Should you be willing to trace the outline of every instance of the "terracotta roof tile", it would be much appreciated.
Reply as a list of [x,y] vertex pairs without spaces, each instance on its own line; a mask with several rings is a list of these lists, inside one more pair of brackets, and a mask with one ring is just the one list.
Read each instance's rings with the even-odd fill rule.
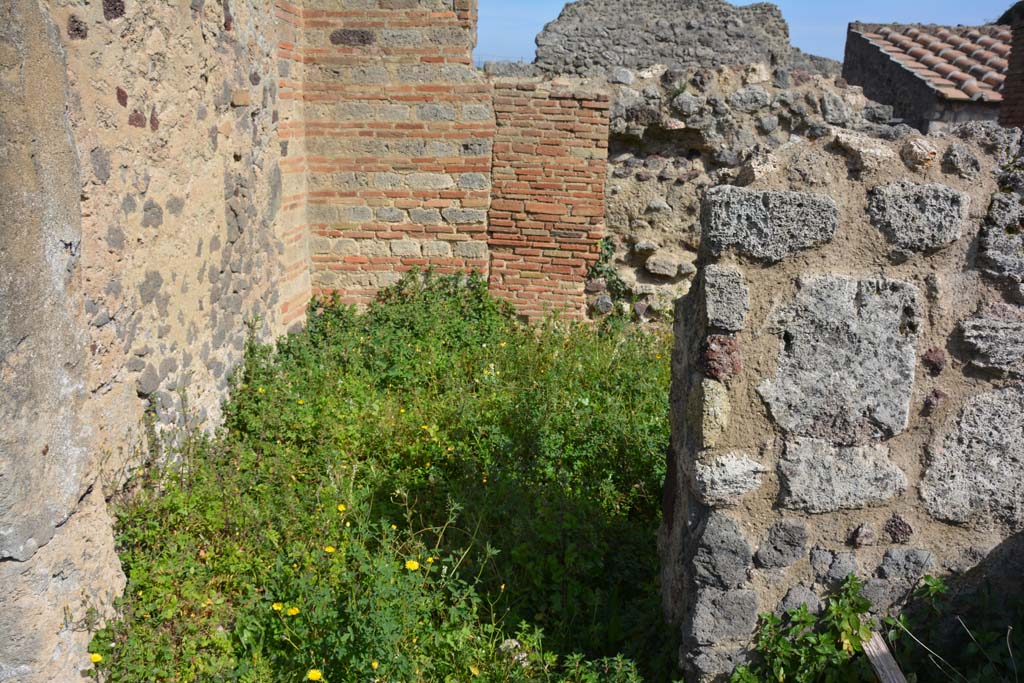
[[850,28],[890,57],[897,67],[909,71],[933,88],[939,96],[952,101],[980,101],[997,103],[1002,101],[1002,89],[1009,66],[1007,58],[1011,50],[1012,34],[1008,26],[992,25],[976,27],[961,26],[947,27],[916,25],[877,25],[855,24]]

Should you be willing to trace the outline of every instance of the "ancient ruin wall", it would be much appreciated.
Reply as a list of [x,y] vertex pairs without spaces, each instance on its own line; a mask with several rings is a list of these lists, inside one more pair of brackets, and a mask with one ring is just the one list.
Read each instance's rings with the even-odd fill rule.
[[562,74],[604,75],[614,67],[644,69],[659,64],[683,68],[707,68],[722,65],[742,65],[762,63],[778,66],[790,66],[815,73],[836,74],[841,66],[836,61],[806,54],[790,46],[788,26],[779,8],[769,3],[757,3],[739,8],[722,0],[579,0],[568,3],[556,20],[549,23],[537,37],[536,66],[545,71]]
[[597,261],[604,232],[604,195],[607,159],[609,96],[578,83],[523,79],[494,81],[494,106],[497,118],[493,167],[493,196],[489,219],[491,259],[490,286],[492,293],[513,303],[521,315],[536,318],[558,309],[568,317],[583,318],[587,313],[584,285],[588,270]]
[[491,187],[490,172],[494,120],[489,83],[472,66],[471,52],[475,42],[476,0],[383,0],[379,3],[308,0],[294,10],[301,39],[286,55],[299,66],[289,77],[289,96],[301,103],[302,117],[282,129],[286,170],[304,176],[303,190],[288,198],[305,207],[305,223],[310,236],[312,290],[316,295],[337,293],[344,302],[364,304],[410,269],[431,267],[440,272],[473,269],[486,273],[488,266],[486,219]]
[[0,9],[4,135],[2,241],[0,256],[0,411],[5,423],[0,449],[0,623],[0,679],[24,682],[78,679],[89,637],[85,616],[91,607],[106,616],[123,583],[104,497],[125,481],[141,454],[158,452],[161,425],[216,425],[230,369],[241,360],[249,320],[263,339],[282,332],[296,309],[285,312],[285,300],[303,301],[301,276],[289,286],[284,265],[304,261],[277,231],[282,182],[278,168],[277,23],[273,2],[140,3],[120,0],[80,3],[13,0]]
[[866,580],[865,594],[879,613],[901,603],[925,574],[956,575],[975,566],[988,552],[1024,528],[1024,308],[1019,171],[995,179],[1001,165],[1015,154],[1020,132],[968,123],[947,137],[899,136],[893,141],[836,130],[812,140],[793,139],[731,185],[712,188],[702,201],[698,283],[678,304],[671,401],[673,434],[661,545],[666,613],[682,630],[681,662],[696,681],[724,680],[737,663],[745,660],[759,613],[807,605],[811,610],[851,572]]

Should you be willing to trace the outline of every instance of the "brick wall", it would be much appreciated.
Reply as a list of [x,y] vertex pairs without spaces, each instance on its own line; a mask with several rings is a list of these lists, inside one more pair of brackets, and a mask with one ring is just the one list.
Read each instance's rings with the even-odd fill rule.
[[1024,18],[1015,18],[1012,29],[1013,34],[1012,49],[1009,59],[1009,71],[1003,87],[1003,102],[1000,112],[1000,123],[1005,126],[1024,127]]
[[306,0],[301,7],[289,7],[300,34],[296,44],[283,47],[284,56],[301,66],[301,78],[286,78],[289,96],[299,102],[300,119],[282,126],[282,139],[288,146],[286,169],[302,177],[289,199],[304,207],[304,227],[309,235],[310,265],[313,295],[337,293],[348,303],[365,303],[411,268],[432,266],[439,272],[488,268],[486,219],[490,198],[490,166],[494,121],[489,84],[472,65],[476,20],[476,0],[390,0],[366,1]]
[[584,281],[588,268],[596,261],[604,231],[604,190],[607,166],[609,95],[588,91],[578,83],[532,80],[496,80],[493,86],[497,127],[494,144],[493,175],[494,188],[489,220],[491,257],[490,288],[497,295],[512,302],[523,316],[537,317],[554,308],[573,318],[586,316]]

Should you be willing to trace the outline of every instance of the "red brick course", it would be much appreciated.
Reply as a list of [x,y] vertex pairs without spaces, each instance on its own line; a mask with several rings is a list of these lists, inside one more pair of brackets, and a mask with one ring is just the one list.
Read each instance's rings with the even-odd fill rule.
[[492,203],[489,214],[489,241],[491,252],[490,287],[494,294],[513,303],[522,315],[535,318],[557,309],[566,317],[581,318],[586,316],[585,276],[599,255],[599,242],[605,233],[604,196],[607,161],[609,95],[587,91],[581,86],[531,80],[495,80],[494,97],[497,127],[494,143]]

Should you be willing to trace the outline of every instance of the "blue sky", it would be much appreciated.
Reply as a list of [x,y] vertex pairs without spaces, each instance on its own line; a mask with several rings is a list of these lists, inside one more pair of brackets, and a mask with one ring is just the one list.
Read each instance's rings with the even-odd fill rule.
[[[841,60],[844,49],[846,26],[850,21],[883,22],[901,22],[975,25],[992,21],[1013,4],[1012,0],[862,0],[855,3],[839,2],[832,0],[776,0],[790,26],[792,43],[807,51]],[[565,3],[559,0],[479,0],[480,11],[479,43],[475,53],[477,60],[534,60],[534,37],[546,23],[557,17]],[[682,0],[663,0],[668,3]]]

